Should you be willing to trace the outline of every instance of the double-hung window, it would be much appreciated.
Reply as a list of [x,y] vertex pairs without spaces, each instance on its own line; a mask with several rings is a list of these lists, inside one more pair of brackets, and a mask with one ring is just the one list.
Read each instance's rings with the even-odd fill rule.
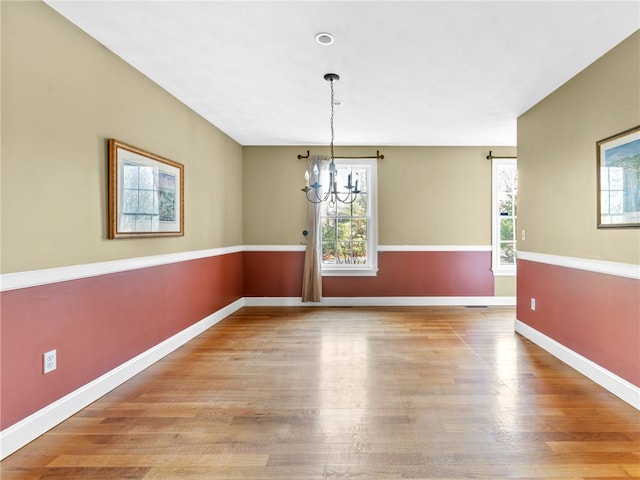
[[[335,159],[338,195],[343,198],[348,195],[347,186],[351,177],[351,183],[360,191],[352,203],[344,203],[327,199],[321,204],[321,232],[322,274],[327,276],[350,275],[377,275],[377,238],[376,195],[377,180],[376,171],[376,159]],[[321,184],[329,185],[329,174],[327,169],[321,179]]]
[[493,167],[492,221],[493,225],[492,240],[492,270],[494,275],[516,275],[516,230],[517,208],[517,162],[515,158],[499,159],[493,158]]

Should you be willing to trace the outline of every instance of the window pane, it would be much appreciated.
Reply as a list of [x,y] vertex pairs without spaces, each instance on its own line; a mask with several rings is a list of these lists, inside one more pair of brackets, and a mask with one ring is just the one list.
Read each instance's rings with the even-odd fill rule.
[[347,194],[348,190],[347,186],[348,184],[348,180],[349,172],[342,168],[337,168],[336,185],[337,191],[342,194]]
[[334,242],[336,239],[336,219],[324,219],[322,222],[322,242]]
[[353,242],[353,247],[354,263],[361,264],[366,264],[367,260],[367,244],[365,240],[361,242]]
[[322,203],[322,211],[321,215],[325,217],[335,217],[337,213],[337,205],[327,201]]
[[352,205],[353,209],[353,216],[362,217],[368,216],[367,207],[368,199],[368,195],[363,193],[359,193],[357,198]]
[[512,194],[508,194],[502,191],[499,198],[499,214],[502,216],[514,216],[514,199]]
[[345,219],[340,218],[342,219],[338,219],[338,241],[347,241],[351,240],[351,221],[349,218]]
[[353,169],[354,186],[361,192],[366,192],[368,183],[367,174],[367,169]]
[[504,192],[513,192],[516,184],[516,179],[517,169],[510,165],[504,165],[498,168],[498,190]]
[[367,219],[354,219],[352,222],[352,239],[359,241],[366,241],[367,237]]
[[336,264],[337,260],[336,243],[332,242],[330,243],[322,243],[322,262],[328,264]]
[[347,204],[338,202],[337,209],[337,215],[340,217],[348,217],[352,216],[352,212],[353,204]]
[[512,242],[501,242],[500,247],[500,264],[504,266],[505,265],[515,265],[515,244]]
[[345,264],[352,264],[353,260],[352,247],[350,242],[338,242],[338,263]]
[[500,241],[513,241],[515,240],[514,218],[500,218]]

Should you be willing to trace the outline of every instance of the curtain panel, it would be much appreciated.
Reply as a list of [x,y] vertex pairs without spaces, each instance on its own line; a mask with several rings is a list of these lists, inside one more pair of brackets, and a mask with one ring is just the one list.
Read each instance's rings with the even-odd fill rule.
[[[322,298],[321,250],[320,242],[321,232],[320,216],[322,203],[315,203],[307,201],[305,197],[307,202],[308,222],[308,230],[307,243],[305,255],[302,289],[302,302],[320,302]],[[323,171],[328,168],[329,163],[327,157],[315,156],[308,159],[308,170],[311,184],[317,181],[319,184]]]

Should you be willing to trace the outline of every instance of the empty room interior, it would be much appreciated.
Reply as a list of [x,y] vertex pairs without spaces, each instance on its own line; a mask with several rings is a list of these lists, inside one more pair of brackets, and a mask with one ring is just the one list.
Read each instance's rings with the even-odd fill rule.
[[281,479],[640,478],[640,3],[636,1],[120,1],[1,1],[0,475],[3,479]]

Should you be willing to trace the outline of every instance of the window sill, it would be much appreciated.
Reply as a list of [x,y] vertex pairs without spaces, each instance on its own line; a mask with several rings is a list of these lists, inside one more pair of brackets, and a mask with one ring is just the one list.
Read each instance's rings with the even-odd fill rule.
[[515,276],[517,275],[517,271],[515,267],[511,268],[506,268],[502,268],[492,269],[493,276]]
[[371,267],[358,268],[348,267],[339,268],[331,267],[322,267],[322,277],[337,276],[377,276],[378,269]]

